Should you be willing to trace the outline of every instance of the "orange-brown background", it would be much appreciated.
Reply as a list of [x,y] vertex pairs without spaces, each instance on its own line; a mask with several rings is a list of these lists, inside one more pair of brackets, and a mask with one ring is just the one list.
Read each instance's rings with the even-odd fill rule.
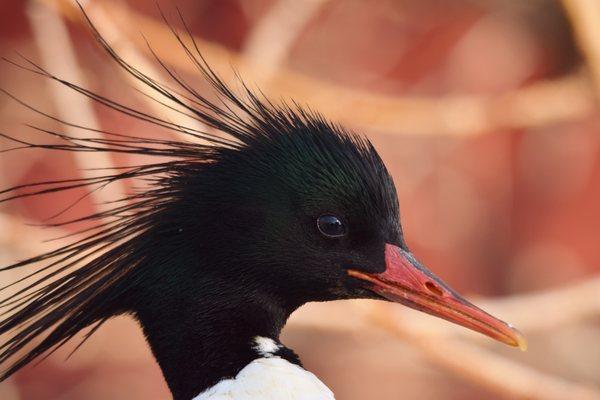
[[[600,216],[600,123],[596,98],[600,91],[594,48],[600,53],[600,8],[596,17],[572,11],[587,1],[422,0],[370,1],[176,0],[194,34],[201,39],[209,62],[227,78],[234,64],[251,84],[255,83],[274,99],[291,96],[372,139],[393,174],[401,201],[402,220],[409,245],[424,263],[462,293],[500,299],[487,301],[509,320],[524,323],[531,349],[524,354],[472,336],[451,332],[424,344],[413,336],[394,334],[364,317],[364,308],[354,303],[311,305],[294,316],[283,340],[298,352],[307,366],[331,386],[339,399],[458,399],[553,398],[541,385],[581,389],[574,398],[598,399],[600,395],[600,294],[592,288],[598,287]],[[168,399],[168,391],[135,322],[123,317],[111,322],[67,362],[63,351],[36,367],[30,367],[0,386],[1,399]],[[0,55],[15,59],[15,51],[40,61],[39,47],[55,38],[36,39],[33,27],[55,2],[68,30],[69,44],[77,54],[78,72],[92,89],[142,108],[149,106],[94,42],[70,1],[3,1],[0,16]],[[0,205],[0,260],[3,265],[52,246],[41,242],[57,232],[24,227],[25,222],[39,222],[62,209],[83,193],[74,192]],[[149,61],[139,33],[146,35],[164,57],[194,80],[182,56],[158,27],[161,22],[155,1],[88,0],[86,8],[100,9],[118,27],[120,36]],[[69,155],[28,152],[0,154],[0,187],[45,179],[65,178],[80,175],[78,161]],[[46,111],[62,112],[47,82],[5,63],[0,63],[0,86]],[[27,138],[40,138],[23,125],[24,121],[60,129],[58,124],[27,111],[3,95],[0,99],[0,130]],[[494,369],[496,359],[509,360],[527,370],[503,376],[507,387],[517,381],[523,389],[506,388],[440,360],[443,352],[480,370]],[[103,129],[154,136],[172,134],[94,106],[93,111]],[[461,357],[461,347],[452,347],[454,342],[481,350],[494,359]],[[90,198],[80,202],[70,215],[90,212],[95,206]],[[172,2],[161,2],[163,8],[177,25]],[[445,329],[445,323],[426,321],[432,331]],[[596,18],[596,36],[585,21]],[[127,157],[111,158],[115,165],[127,163]],[[142,15],[157,24],[133,22]],[[561,290],[573,287],[573,295],[561,297]],[[440,344],[434,355],[422,349]],[[418,318],[409,311],[399,310],[409,319]]]

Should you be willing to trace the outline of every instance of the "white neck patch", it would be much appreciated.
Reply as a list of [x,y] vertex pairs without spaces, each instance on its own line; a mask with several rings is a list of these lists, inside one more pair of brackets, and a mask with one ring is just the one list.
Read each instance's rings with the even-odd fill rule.
[[251,362],[245,367],[233,378],[224,379],[195,397],[193,400],[335,400],[332,392],[314,375],[299,366],[277,356],[258,358]]
[[252,340],[252,348],[257,351],[258,354],[266,358],[273,357],[282,346],[272,339],[267,337],[255,336]]
[[256,336],[252,338],[250,344],[259,357],[248,364],[234,377],[223,379],[213,386],[196,396],[193,400],[325,400],[335,400],[332,392],[314,375],[301,367],[282,358],[277,354],[284,346],[269,337]]

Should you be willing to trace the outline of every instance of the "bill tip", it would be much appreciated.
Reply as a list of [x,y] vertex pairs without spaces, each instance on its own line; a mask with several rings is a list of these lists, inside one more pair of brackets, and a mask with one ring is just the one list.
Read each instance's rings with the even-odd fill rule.
[[514,336],[514,346],[517,347],[523,352],[527,351],[528,345],[527,339],[525,337],[520,331],[509,324],[509,326],[513,332]]

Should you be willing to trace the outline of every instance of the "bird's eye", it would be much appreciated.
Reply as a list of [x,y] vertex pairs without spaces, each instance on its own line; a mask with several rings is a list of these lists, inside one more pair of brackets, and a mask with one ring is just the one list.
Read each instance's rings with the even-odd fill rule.
[[317,220],[317,226],[320,232],[324,235],[331,238],[335,238],[343,236],[347,233],[344,225],[338,217],[331,215],[321,215]]

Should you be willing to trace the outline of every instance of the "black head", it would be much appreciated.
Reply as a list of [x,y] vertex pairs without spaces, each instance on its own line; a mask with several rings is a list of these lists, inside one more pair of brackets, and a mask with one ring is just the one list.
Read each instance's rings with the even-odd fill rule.
[[184,215],[185,231],[202,237],[202,253],[211,255],[210,265],[215,266],[217,274],[226,274],[242,288],[252,283],[295,308],[306,302],[368,296],[372,293],[356,286],[348,276],[347,269],[353,266],[368,272],[381,272],[385,269],[384,248],[386,243],[402,244],[396,193],[392,180],[372,145],[366,140],[331,125],[319,117],[286,109],[276,110],[256,128],[260,133],[239,150],[221,149],[216,156],[216,162],[205,167],[201,173],[190,176],[186,191],[189,203],[184,208],[199,217],[194,219]]

